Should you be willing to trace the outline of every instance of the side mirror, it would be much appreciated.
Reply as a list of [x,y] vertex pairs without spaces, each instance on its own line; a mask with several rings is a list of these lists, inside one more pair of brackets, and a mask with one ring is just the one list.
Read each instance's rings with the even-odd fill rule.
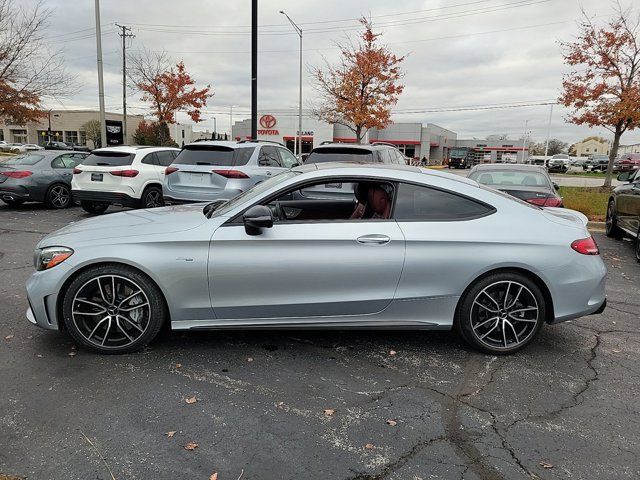
[[246,233],[249,235],[261,235],[261,228],[271,228],[273,225],[273,218],[271,210],[267,207],[262,205],[255,205],[246,211],[243,216],[243,220]]
[[559,186],[557,183],[553,183],[553,186],[556,191],[558,191],[560,187]]
[[631,173],[632,172],[628,171],[622,173],[617,176],[617,180],[622,182],[626,182],[630,181]]

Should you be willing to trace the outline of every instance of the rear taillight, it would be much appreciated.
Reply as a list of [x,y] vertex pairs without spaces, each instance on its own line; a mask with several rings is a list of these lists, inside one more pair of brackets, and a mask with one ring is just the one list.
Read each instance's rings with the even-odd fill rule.
[[34,173],[30,171],[3,171],[5,172],[0,172],[0,175],[3,175],[12,178],[24,178],[32,175]]
[[82,173],[82,170],[78,168],[74,168],[73,171],[73,175]]
[[179,169],[175,167],[167,167],[165,170],[165,175],[169,175],[173,173],[178,171]]
[[246,174],[240,171],[236,170],[213,170],[213,173],[215,173],[222,176],[228,178],[239,179],[250,178]]
[[530,198],[525,201],[536,206],[545,207],[562,207],[562,199],[555,197],[548,197],[546,198]]
[[139,174],[139,171],[130,169],[126,169],[128,170],[119,170],[111,171],[110,174],[115,176],[126,177],[130,178],[135,177]]
[[576,240],[571,244],[571,248],[577,252],[584,255],[599,255],[599,250],[597,245],[595,241],[592,237]]

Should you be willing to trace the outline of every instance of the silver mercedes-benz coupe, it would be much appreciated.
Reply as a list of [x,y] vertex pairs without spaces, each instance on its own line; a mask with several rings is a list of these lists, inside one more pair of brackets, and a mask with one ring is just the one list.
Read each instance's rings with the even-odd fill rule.
[[294,168],[263,182],[226,203],[198,204],[117,213],[74,223],[44,238],[35,250],[35,272],[27,282],[30,321],[46,329],[66,329],[79,345],[101,353],[134,352],[152,340],[166,321],[175,330],[235,328],[318,328],[457,329],[468,343],[480,350],[494,354],[512,353],[530,343],[544,323],[551,324],[603,311],[605,304],[605,266],[581,216],[565,209],[543,209],[458,176],[409,166],[322,163]]

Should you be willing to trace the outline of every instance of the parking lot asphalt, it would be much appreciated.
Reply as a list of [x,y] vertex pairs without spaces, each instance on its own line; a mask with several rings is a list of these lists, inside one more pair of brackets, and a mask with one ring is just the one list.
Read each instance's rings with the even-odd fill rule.
[[18,208],[0,208],[0,478],[57,479],[209,479],[216,472],[218,480],[313,479],[522,479],[637,479],[640,475],[640,265],[633,260],[632,244],[595,234],[608,267],[608,306],[604,313],[554,326],[545,326],[536,341],[521,353],[505,358],[471,352],[453,332],[328,331],[165,333],[141,353],[118,356],[101,356],[74,349],[68,334],[40,330],[25,319],[27,304],[24,283],[32,271],[32,247],[47,233],[86,216],[78,207],[58,212],[28,205]]

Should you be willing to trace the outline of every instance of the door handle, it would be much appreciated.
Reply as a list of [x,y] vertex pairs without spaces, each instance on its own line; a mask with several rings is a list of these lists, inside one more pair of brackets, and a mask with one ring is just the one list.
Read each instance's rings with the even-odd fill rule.
[[266,175],[271,176],[272,175],[270,171],[266,171]]
[[389,243],[391,239],[387,235],[374,234],[369,235],[365,235],[357,238],[357,242],[363,244],[376,244],[381,245]]

